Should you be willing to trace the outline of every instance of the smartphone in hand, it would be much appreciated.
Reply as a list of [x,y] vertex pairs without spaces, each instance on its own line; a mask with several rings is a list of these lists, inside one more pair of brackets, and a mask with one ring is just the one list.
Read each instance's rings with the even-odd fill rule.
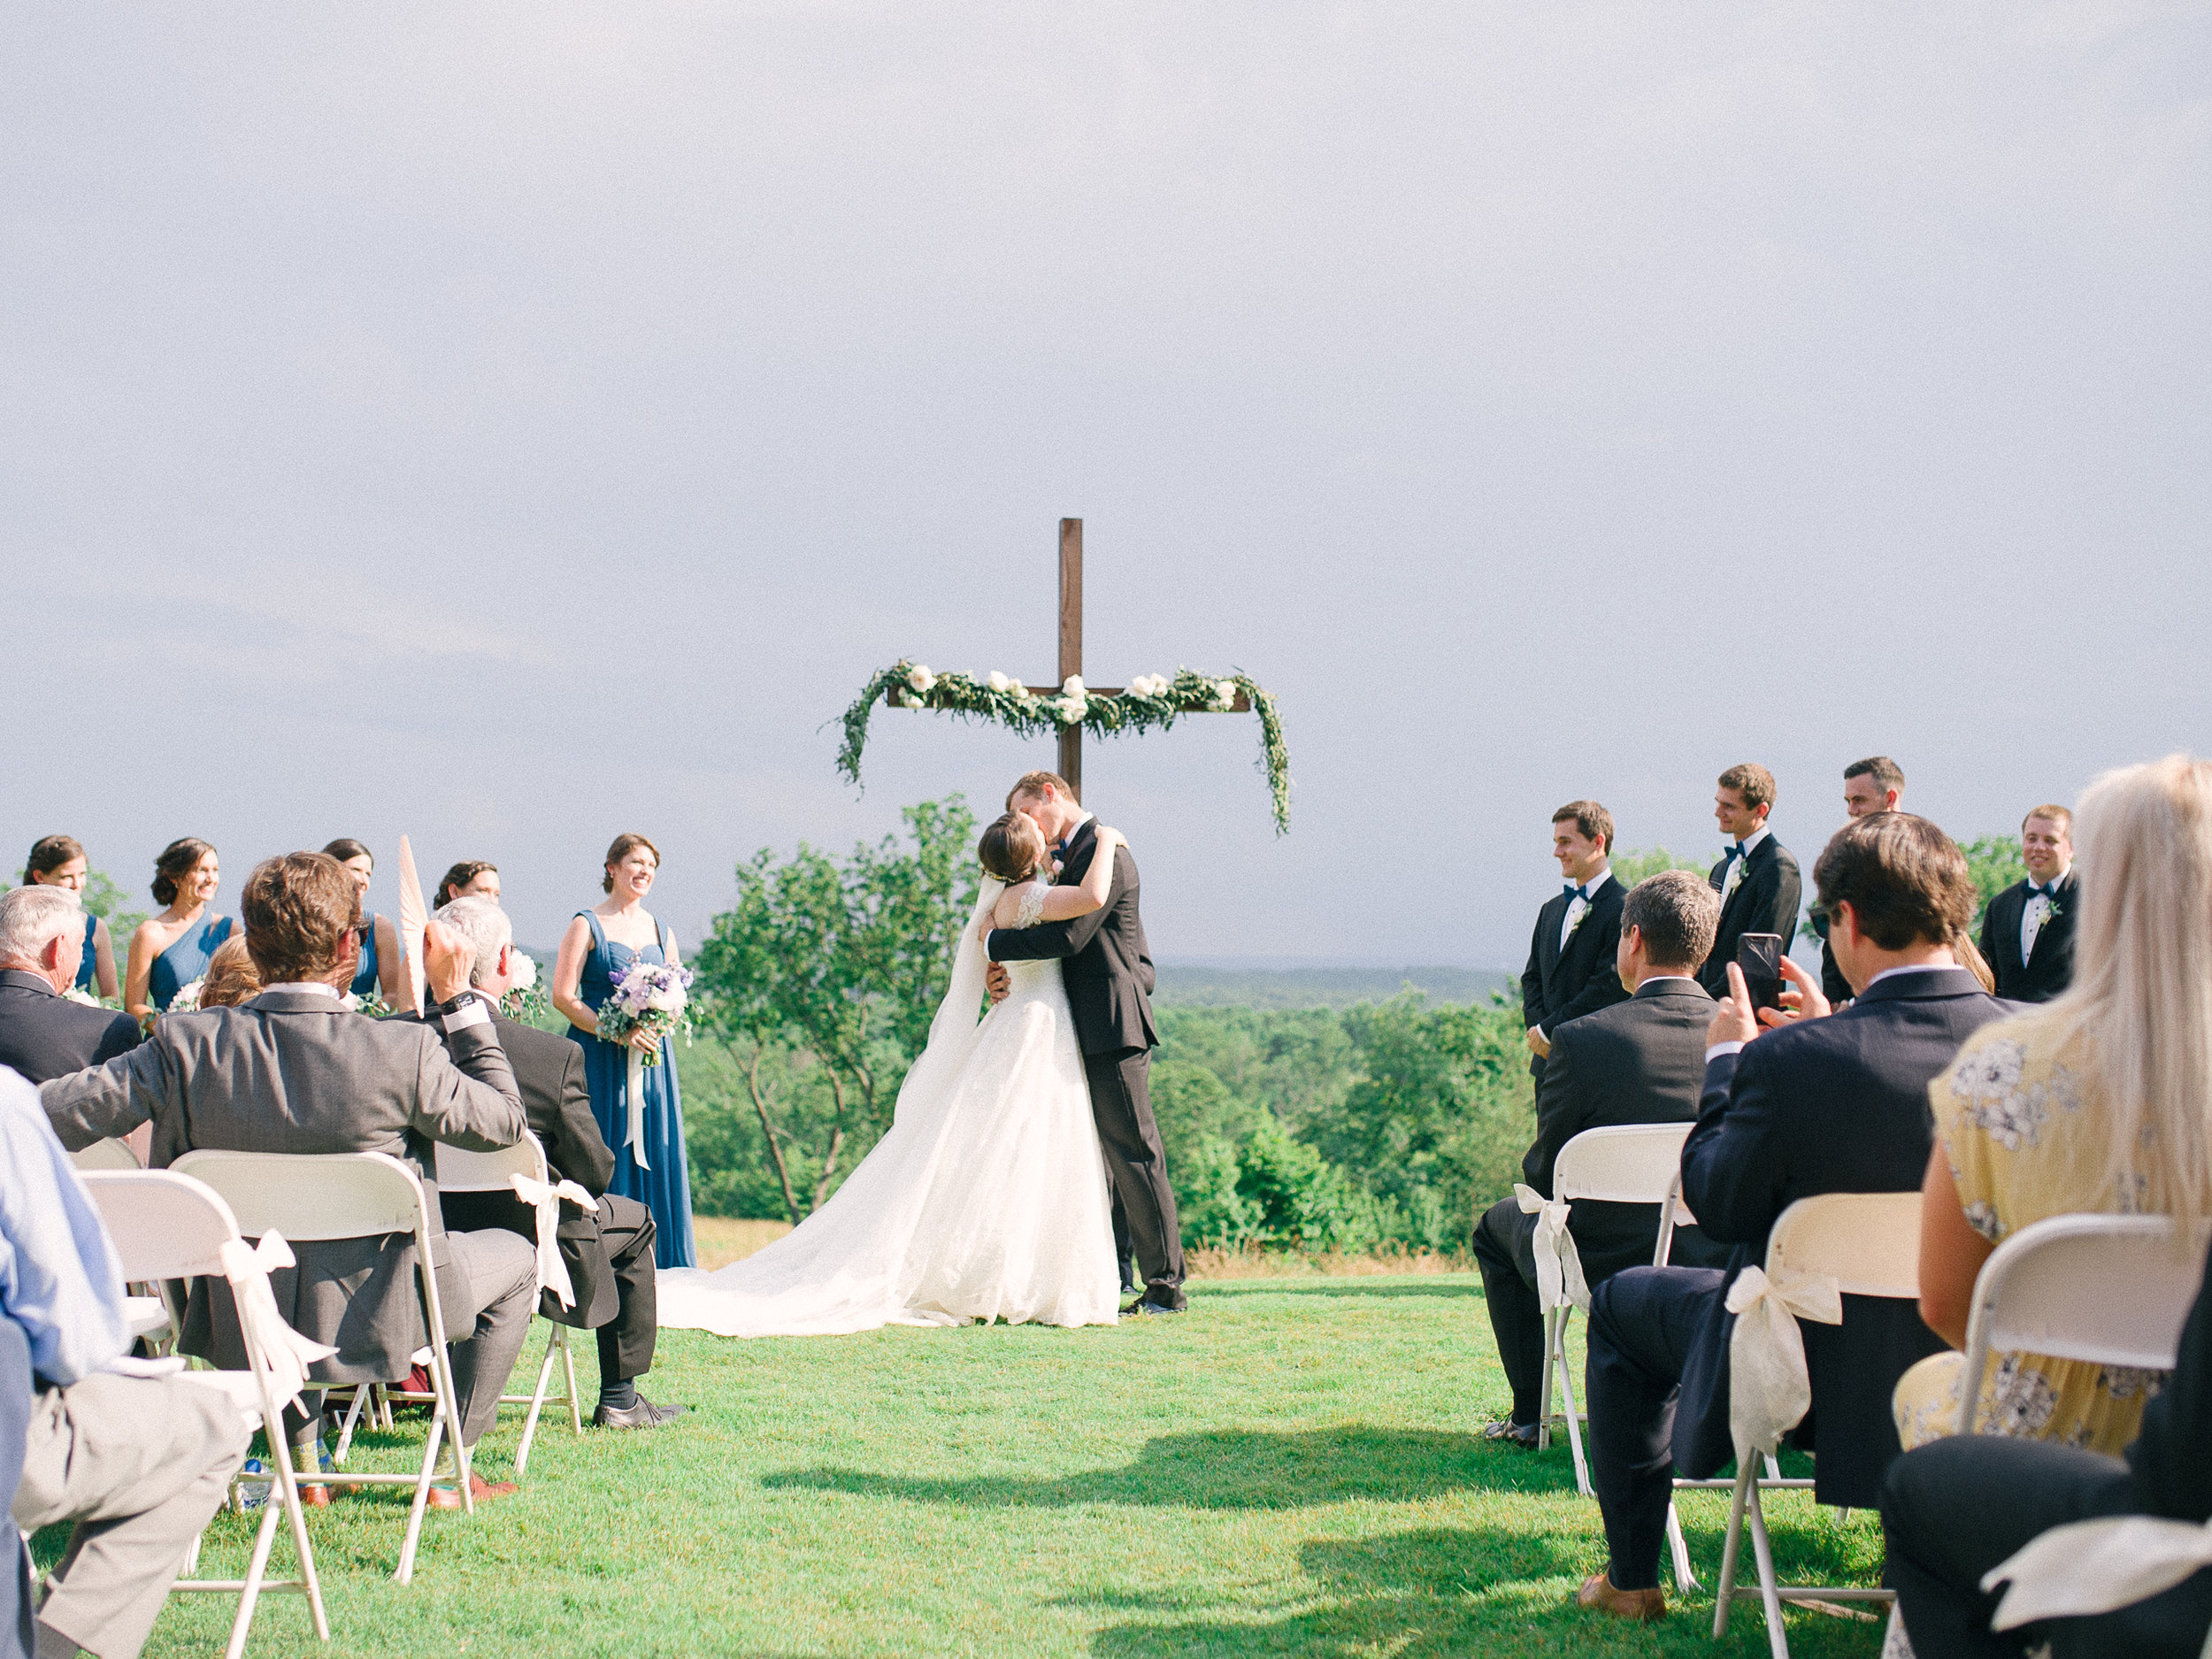
[[1770,933],[1746,933],[1740,938],[1738,963],[1752,1000],[1753,1009],[1779,1008],[1784,981],[1781,970],[1782,941],[1780,936]]

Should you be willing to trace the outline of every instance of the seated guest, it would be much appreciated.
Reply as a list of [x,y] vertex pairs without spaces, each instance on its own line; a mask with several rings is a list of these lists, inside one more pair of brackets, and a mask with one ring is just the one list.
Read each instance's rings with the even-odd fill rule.
[[[1694,872],[1678,870],[1655,874],[1626,895],[1615,962],[1618,979],[1632,998],[1556,1025],[1538,1097],[1538,1130],[1522,1164],[1526,1184],[1546,1198],[1552,1197],[1554,1168],[1562,1148],[1584,1130],[1606,1125],[1693,1121],[1695,1118],[1709,1025],[1716,1005],[1693,978],[1711,941],[1719,906],[1708,883]],[[1492,1206],[1476,1227],[1472,1247],[1482,1273],[1488,1313],[1514,1400],[1509,1418],[1486,1430],[1486,1437],[1533,1448],[1539,1439],[1538,1416],[1544,1358],[1543,1317],[1538,1304],[1533,1242],[1538,1219],[1509,1198]],[[1660,1225],[1658,1207],[1576,1200],[1568,1221],[1587,1285],[1594,1286],[1621,1269],[1652,1263]],[[1676,1233],[1670,1254],[1690,1262],[1701,1259],[1694,1227]]]
[[1795,933],[1802,880],[1796,858],[1774,838],[1768,820],[1777,796],[1775,779],[1764,766],[1748,763],[1733,766],[1720,775],[1715,796],[1715,817],[1722,833],[1734,840],[1709,876],[1710,884],[1720,895],[1720,917],[1712,949],[1699,974],[1700,981],[1715,998],[1727,994],[1726,969],[1736,962],[1740,939],[1745,933],[1770,933],[1779,936],[1786,955]]
[[[396,928],[389,919],[373,912],[365,915],[359,934],[359,952],[355,978],[346,989],[362,998],[379,997],[388,1009],[406,1009],[411,998],[411,985],[405,972]],[[335,858],[353,874],[365,904],[374,867],[373,856],[362,841],[342,837],[324,847],[324,853]]]
[[[541,1031],[498,1014],[499,1001],[514,980],[511,922],[494,900],[467,896],[442,907],[436,919],[472,948],[472,989],[488,1009],[511,1065],[531,1127],[545,1151],[552,1179],[574,1181],[599,1201],[596,1211],[565,1203],[557,1237],[575,1297],[566,1309],[549,1287],[541,1297],[541,1311],[549,1319],[596,1333],[602,1390],[594,1421],[601,1428],[657,1428],[682,1415],[683,1407],[657,1405],[638,1393],[634,1381],[649,1371],[657,1336],[654,1219],[642,1202],[605,1192],[616,1164],[594,1117],[580,1047],[562,1035]],[[504,1226],[534,1240],[535,1214],[511,1194],[449,1192],[441,1198],[447,1225],[460,1230]]]
[[[1786,958],[1789,1010],[1768,1010],[1766,1031],[1755,1023],[1740,971],[1730,964],[1731,992],[1711,1021],[1701,1112],[1682,1154],[1684,1200],[1710,1239],[1736,1247],[1727,1269],[1630,1268],[1595,1289],[1590,1317],[1586,1388],[1592,1478],[1606,1527],[1609,1567],[1581,1587],[1578,1602],[1629,1618],[1657,1618],[1665,1609],[1656,1578],[1674,1471],[1708,1479],[1731,1461],[1728,1288],[1743,1267],[1763,1263],[1769,1231],[1791,1202],[1819,1194],[1916,1191],[1930,1161],[1927,1087],[1973,1033],[2004,1012],[1953,960],[1948,942],[1968,925],[1977,894],[1963,855],[1937,826],[1912,815],[1882,812],[1847,823],[1823,852],[1814,872],[1831,943],[1857,1000],[1832,1018],[1811,975]],[[1939,1344],[1908,1303],[1846,1295],[1842,1325],[1803,1327],[1814,1408],[1802,1429],[1817,1426],[1816,1501],[1832,1505],[1870,1506],[1898,1443],[1887,1404],[1898,1376]]]
[[[2057,1001],[1980,1030],[1930,1089],[1938,1144],[1926,1169],[1920,1264],[1921,1309],[1925,1323],[1955,1348],[1963,1348],[1977,1276],[1999,1243],[2026,1225],[2063,1213],[2202,1214],[2212,1176],[2205,1143],[2205,1074],[2212,1053],[2212,827],[2192,833],[2181,826],[2212,826],[2212,764],[2178,757],[2107,774],[2093,786],[2081,806],[2087,872],[2080,883],[2078,975]],[[2150,1380],[2144,1373],[2021,1353],[2005,1356],[1983,1386],[1984,1432],[2046,1440],[2114,1454],[2135,1437]],[[1899,1430],[1909,1448],[1955,1431],[1962,1355],[1951,1351],[1921,1361],[1900,1382],[1895,1401]]]
[[77,1002],[61,994],[72,987],[78,967],[83,912],[72,893],[63,887],[34,885],[0,894],[0,1061],[35,1084],[103,1063],[135,1047],[141,1035],[137,1022],[128,1015]]
[[2200,1570],[2170,1590],[2108,1613],[1993,1633],[1989,1624],[2000,1597],[1981,1591],[1982,1577],[2055,1525],[2108,1516],[2142,1515],[2200,1525],[2212,1519],[2212,1308],[2201,1288],[2180,1338],[2177,1365],[2167,1385],[2143,1407],[2139,1433],[2122,1460],[2064,1445],[1985,1435],[1942,1440],[1894,1460],[1887,1471],[1882,1502],[1888,1568],[1911,1650],[1921,1659],[2014,1659],[2046,1646],[2055,1659],[2199,1659],[2212,1625],[2212,1570]]
[[[1893,758],[1877,756],[1854,762],[1843,771],[1843,791],[1847,819],[1855,819],[1875,812],[1900,810],[1905,780],[1901,767]],[[1822,992],[1833,1008],[1840,1008],[1851,999],[1851,991],[1826,943],[1824,922],[1816,917],[1813,929],[1822,939]],[[1960,965],[1972,966],[1962,959]]]
[[[152,1121],[151,1164],[164,1168],[188,1149],[221,1148],[280,1154],[386,1153],[414,1164],[434,1206],[434,1141],[484,1151],[513,1144],[527,1129],[511,1071],[485,1006],[469,992],[470,949],[435,924],[427,930],[424,960],[443,1043],[427,1025],[374,1019],[344,1009],[338,988],[352,979],[360,921],[357,887],[348,871],[323,854],[294,853],[257,866],[241,900],[247,949],[265,988],[248,1004],[165,1018],[148,1041],[119,1060],[45,1085],[43,1104],[64,1145],[74,1149]],[[280,1313],[301,1333],[340,1349],[312,1371],[318,1383],[375,1382],[407,1376],[413,1350],[426,1345],[411,1235],[296,1243],[297,1267],[272,1274]],[[535,1288],[534,1251],[510,1232],[448,1233],[431,1217],[434,1267],[459,1396],[461,1443],[472,1446],[488,1427],[526,1336]],[[234,1369],[244,1363],[226,1286],[196,1283],[180,1348]],[[309,1470],[319,1466],[320,1417],[289,1422]],[[514,1488],[488,1486],[478,1478],[480,1497]]]
[[211,914],[212,901],[219,885],[219,864],[215,848],[198,838],[186,837],[172,842],[158,856],[151,895],[166,908],[136,929],[128,946],[124,997],[125,1010],[144,1024],[168,1009],[180,990],[201,978],[213,950],[233,933],[233,918]]
[[1620,1001],[1626,994],[1614,967],[1624,891],[1609,870],[1615,826],[1610,813],[1597,802],[1571,802],[1552,815],[1553,852],[1565,879],[1564,890],[1540,908],[1522,983],[1524,1022],[1532,1055],[1531,1073],[1540,1089],[1551,1031],[1558,1025]]
[[74,1535],[38,1607],[35,1651],[41,1659],[89,1651],[104,1659],[128,1659],[141,1651],[192,1542],[221,1506],[250,1441],[250,1428],[227,1396],[180,1377],[135,1378],[108,1370],[129,1348],[120,1269],[99,1216],[41,1110],[37,1092],[19,1078],[0,1071],[0,1304],[8,1317],[0,1325],[11,1357],[26,1348],[37,1381],[12,1511],[15,1525],[28,1531],[74,1520]]
[[459,862],[450,867],[440,882],[434,905],[439,909],[460,897],[479,896],[488,898],[496,903],[503,895],[497,866],[480,859]]
[[2063,806],[2047,804],[2033,808],[2023,823],[2021,841],[2028,877],[1992,898],[1984,920],[1979,948],[1996,974],[1999,995],[2017,1002],[2041,1002],[2052,1000],[2070,985],[2073,971],[2077,881],[2072,869],[2071,815]]
[[[26,884],[60,887],[77,895],[81,902],[90,875],[88,860],[81,843],[68,835],[50,835],[35,841],[24,868]],[[104,998],[117,996],[119,982],[111,938],[105,921],[88,911],[83,918],[84,930],[82,953],[73,981],[74,988]]]
[[243,1005],[259,994],[262,987],[244,938],[235,937],[226,941],[211,956],[204,974],[197,1006],[202,1010]]

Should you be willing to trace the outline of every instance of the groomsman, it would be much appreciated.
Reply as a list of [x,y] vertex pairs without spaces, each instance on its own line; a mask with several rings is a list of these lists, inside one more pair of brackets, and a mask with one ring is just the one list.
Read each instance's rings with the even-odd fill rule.
[[[1900,810],[1905,780],[1900,765],[1888,757],[1872,757],[1855,762],[1844,771],[1844,797],[1847,819],[1855,819],[1876,812]],[[1816,917],[1812,926],[1822,939],[1822,989],[1832,1006],[1839,1008],[1853,1000],[1852,989],[1835,962],[1832,949],[1827,940],[1824,918]]]
[[2046,804],[2033,808],[2022,825],[2022,848],[2029,876],[1993,898],[1985,913],[1978,946],[1996,978],[1996,995],[2002,999],[2030,1002],[2047,1002],[2070,986],[2072,970],[2078,882],[2071,868],[2070,812],[2062,805]]
[[1551,1031],[1561,1023],[1624,1000],[1627,995],[1615,967],[1624,893],[1609,869],[1615,824],[1609,812],[1595,801],[1581,800],[1564,805],[1552,816],[1554,851],[1565,880],[1563,893],[1546,902],[1540,913],[1522,982],[1526,1039],[1532,1056],[1530,1071],[1540,1089]]
[[1747,763],[1731,767],[1718,778],[1714,814],[1721,830],[1733,842],[1708,878],[1721,897],[1721,918],[1712,950],[1699,974],[1700,982],[1716,999],[1728,995],[1726,966],[1736,959],[1740,940],[1746,933],[1778,934],[1786,956],[1794,937],[1802,880],[1798,862],[1774,837],[1767,821],[1778,793],[1772,774],[1763,766]]

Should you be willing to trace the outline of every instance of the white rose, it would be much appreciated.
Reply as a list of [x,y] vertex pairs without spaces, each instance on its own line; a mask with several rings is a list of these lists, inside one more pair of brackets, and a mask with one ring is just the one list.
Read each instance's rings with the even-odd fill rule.
[[1010,690],[1011,683],[1004,673],[998,671],[992,671],[988,677],[988,682],[992,691],[1002,694]]
[[1063,697],[1057,705],[1063,723],[1071,725],[1080,723],[1087,710],[1087,699],[1080,695]]
[[1010,681],[1008,688],[1010,694],[1019,701],[1028,701],[1032,699],[1033,695],[1026,684],[1018,680]]
[[1086,688],[1080,676],[1072,674],[1066,677],[1062,687],[1063,695],[1069,698],[1080,700],[1085,695]]
[[1233,681],[1225,680],[1217,682],[1215,687],[1218,703],[1225,707],[1233,704],[1238,694],[1238,688]]
[[511,956],[511,970],[512,976],[511,989],[527,991],[535,985],[537,979],[537,968],[534,959],[525,953],[516,949]]
[[927,694],[936,683],[936,676],[925,665],[916,665],[907,675],[908,683],[914,691],[919,694]]

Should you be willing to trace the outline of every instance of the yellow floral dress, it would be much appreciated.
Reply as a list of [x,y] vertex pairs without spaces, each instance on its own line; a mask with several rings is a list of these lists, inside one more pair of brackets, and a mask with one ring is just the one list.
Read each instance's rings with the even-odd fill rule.
[[[2104,1176],[2105,1119],[2089,1079],[2068,1063],[2050,1018],[2039,1011],[2007,1019],[1981,1029],[1930,1087],[1936,1133],[1947,1156],[1967,1222],[1993,1246],[2031,1223],[2068,1213],[2126,1213],[2142,1207],[2140,1189],[2110,1192]],[[2136,1435],[2143,1406],[2166,1374],[2008,1352],[1991,1356],[1978,1417],[1985,1432],[2044,1440],[2116,1455]],[[1948,1352],[1923,1359],[1900,1378],[1892,1402],[1901,1442],[1908,1449],[1956,1432],[1963,1355]]]

